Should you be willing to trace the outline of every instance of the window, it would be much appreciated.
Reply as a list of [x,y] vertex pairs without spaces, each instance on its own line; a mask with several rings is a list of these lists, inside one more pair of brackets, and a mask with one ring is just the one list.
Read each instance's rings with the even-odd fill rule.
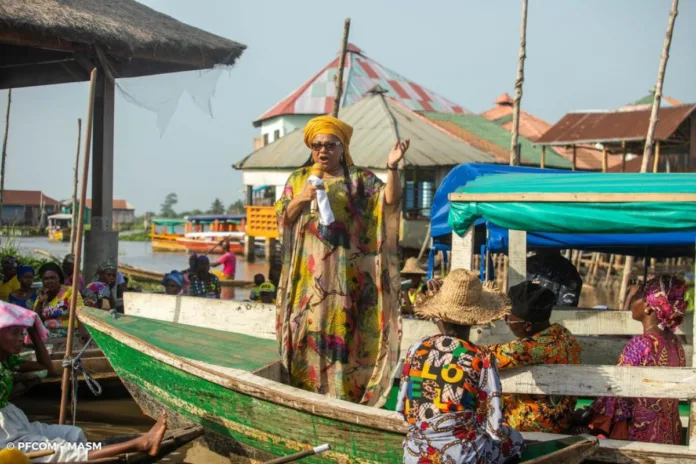
[[274,141],[278,140],[280,137],[280,130],[278,129],[274,131]]
[[436,170],[419,167],[408,167],[405,171],[405,188],[403,204],[403,211],[406,219],[430,218],[432,204],[435,191],[435,186]]
[[269,137],[268,133],[264,133],[266,134],[263,134],[263,144],[264,146],[268,145],[269,141]]

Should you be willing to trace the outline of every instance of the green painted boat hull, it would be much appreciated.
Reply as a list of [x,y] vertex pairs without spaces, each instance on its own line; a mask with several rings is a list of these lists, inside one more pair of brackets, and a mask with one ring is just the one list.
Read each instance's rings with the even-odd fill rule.
[[[113,321],[108,313],[81,307],[82,311],[106,324],[109,330],[93,328],[89,320],[81,319],[133,397],[145,414],[156,419],[165,408],[169,414],[169,427],[178,428],[197,424],[206,428],[205,443],[211,450],[236,462],[263,462],[327,443],[331,445],[331,451],[302,459],[308,463],[351,462],[366,463],[402,463],[404,432],[387,430],[329,417],[322,416],[254,396],[225,386],[178,368],[172,359],[200,361],[250,372],[276,359],[274,354],[251,352],[254,346],[263,351],[271,346],[266,341],[246,336],[128,316]],[[523,461],[563,448],[563,444],[528,445]],[[141,342],[161,353],[167,353],[167,363],[153,355],[141,352],[135,346],[143,347]],[[138,343],[122,341],[130,338]]]

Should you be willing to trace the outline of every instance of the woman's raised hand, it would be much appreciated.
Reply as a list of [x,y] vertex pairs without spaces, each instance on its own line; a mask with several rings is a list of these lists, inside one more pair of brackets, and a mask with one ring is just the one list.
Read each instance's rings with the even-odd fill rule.
[[411,139],[407,138],[402,142],[397,141],[394,146],[388,157],[387,164],[389,168],[395,168],[398,164],[403,158],[410,145],[410,140]]

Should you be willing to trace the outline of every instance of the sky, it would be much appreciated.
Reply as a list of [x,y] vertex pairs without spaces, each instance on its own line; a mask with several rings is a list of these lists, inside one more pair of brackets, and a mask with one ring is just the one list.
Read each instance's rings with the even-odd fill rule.
[[[187,23],[248,46],[233,69],[220,73],[211,101],[212,117],[195,105],[189,94],[183,94],[163,134],[158,128],[156,114],[128,101],[116,90],[114,198],[125,198],[136,207],[136,214],[158,210],[167,193],[174,192],[180,198],[175,210],[208,209],[216,197],[226,205],[244,197],[241,174],[230,166],[251,152],[253,139],[261,133],[251,122],[308,80],[336,56],[340,45],[344,18],[351,17],[350,42],[356,44],[369,58],[476,113],[491,108],[496,97],[505,91],[513,95],[519,49],[521,0],[435,0],[428,3],[416,0],[354,0],[346,3],[309,0],[286,1],[190,0],[142,0],[146,5]],[[569,111],[616,108],[645,96],[655,84],[667,24],[671,0],[530,0],[527,30],[527,55],[522,109],[553,123]],[[5,188],[39,190],[56,199],[68,199],[72,193],[73,169],[77,135],[77,118],[85,119],[89,85],[81,83],[13,90]],[[696,2],[681,1],[662,94],[686,102],[696,102]],[[199,82],[196,72],[120,81],[123,87],[146,104],[162,97],[174,101],[185,83]],[[0,91],[0,115],[5,115],[7,91]]]

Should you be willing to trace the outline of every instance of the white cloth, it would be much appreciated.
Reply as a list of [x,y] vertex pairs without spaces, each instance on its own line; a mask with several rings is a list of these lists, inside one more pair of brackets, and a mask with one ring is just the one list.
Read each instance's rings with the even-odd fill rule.
[[[317,190],[317,201],[319,216],[319,220],[321,224],[327,226],[331,224],[335,221],[335,218],[330,205],[327,192],[324,190]],[[310,176],[307,180],[317,187],[324,185],[323,180],[315,176]]]
[[10,403],[4,408],[0,409],[0,448],[5,448],[11,441],[17,447],[18,443],[33,443],[50,442],[60,445],[66,444],[66,446],[57,446],[54,454],[32,460],[32,462],[80,462],[88,460],[88,450],[86,446],[73,449],[69,448],[67,443],[87,443],[87,439],[82,430],[78,427],[66,425],[52,425],[36,422],[30,423],[26,415],[18,408]]

